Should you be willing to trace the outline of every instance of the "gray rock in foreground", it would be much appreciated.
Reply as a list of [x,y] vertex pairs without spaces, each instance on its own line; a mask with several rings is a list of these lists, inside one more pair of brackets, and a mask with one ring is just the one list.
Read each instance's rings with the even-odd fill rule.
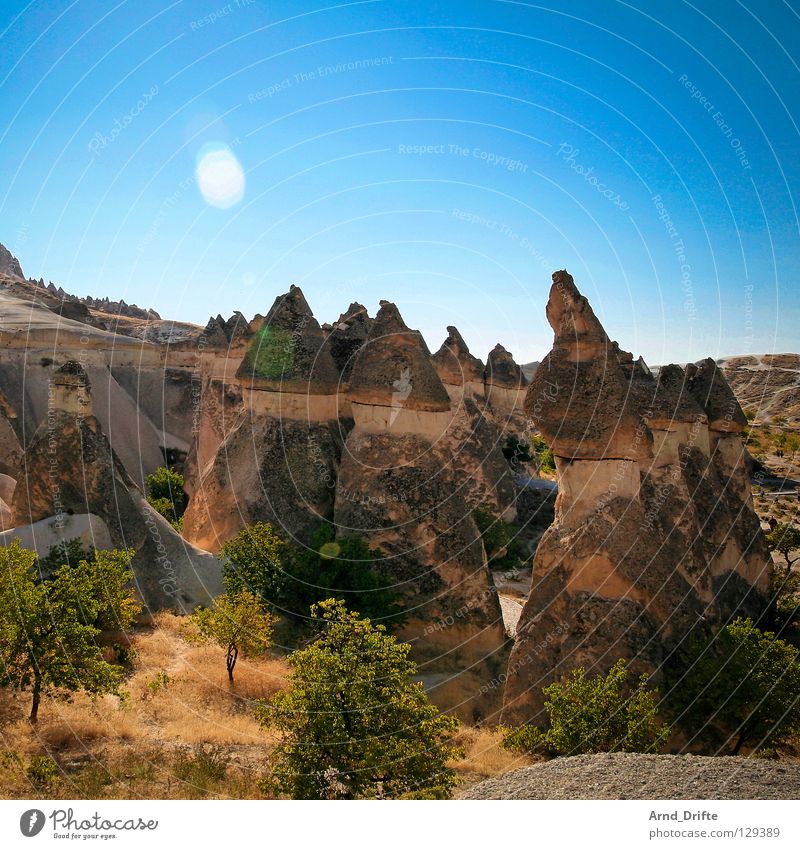
[[651,755],[620,753],[607,753],[561,758],[513,771],[470,787],[462,797],[469,799],[674,799],[679,800],[702,799],[800,799],[800,763],[771,761],[740,757],[705,757],[689,755]]

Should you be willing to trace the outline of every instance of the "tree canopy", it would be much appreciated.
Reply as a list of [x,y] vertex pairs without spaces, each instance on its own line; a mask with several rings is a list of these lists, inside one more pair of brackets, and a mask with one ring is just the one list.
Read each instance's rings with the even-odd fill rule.
[[117,693],[122,677],[122,670],[104,660],[97,638],[104,628],[126,629],[141,609],[128,585],[132,577],[128,564],[132,551],[98,551],[94,560],[59,566],[49,577],[40,577],[36,568],[36,553],[24,549],[16,542],[0,550],[0,684],[20,690],[30,690],[32,694],[31,721],[37,720],[41,696],[50,694],[63,697],[72,692]]
[[324,626],[314,643],[289,655],[290,687],[259,707],[257,714],[262,723],[281,731],[283,738],[270,759],[271,776],[265,784],[279,793],[293,798],[316,799],[398,798],[448,798],[457,778],[446,762],[463,754],[451,741],[459,720],[440,713],[425,694],[422,684],[412,681],[418,670],[409,657],[410,646],[387,634],[385,628],[347,610],[342,600],[329,599],[314,606],[311,612]]

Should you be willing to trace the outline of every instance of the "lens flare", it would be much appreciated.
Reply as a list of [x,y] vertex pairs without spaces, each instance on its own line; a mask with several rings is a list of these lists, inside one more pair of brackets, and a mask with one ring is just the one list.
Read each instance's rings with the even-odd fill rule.
[[195,173],[199,189],[204,199],[209,205],[223,209],[229,208],[241,201],[244,195],[245,183],[244,171],[236,156],[227,145],[205,145],[198,155]]

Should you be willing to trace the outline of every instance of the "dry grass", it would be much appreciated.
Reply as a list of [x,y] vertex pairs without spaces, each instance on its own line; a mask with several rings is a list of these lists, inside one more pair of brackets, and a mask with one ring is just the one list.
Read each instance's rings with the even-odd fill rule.
[[[29,696],[0,691],[0,798],[27,798],[36,796],[98,798],[196,798],[210,796],[247,798],[259,796],[256,783],[275,739],[252,716],[256,700],[269,697],[285,684],[287,667],[282,659],[239,660],[233,688],[228,683],[223,651],[210,646],[190,646],[181,638],[179,617],[159,613],[149,625],[136,629],[132,642],[136,654],[133,671],[125,682],[126,698],[111,696],[93,698],[79,693],[68,702],[44,698],[36,727],[28,723]],[[42,762],[50,761],[57,767],[53,776],[37,783]]]
[[[257,700],[270,697],[286,684],[288,667],[282,659],[240,660],[236,667],[234,687],[228,685],[224,652],[213,646],[190,646],[180,635],[181,618],[162,613],[133,633],[132,648],[136,651],[133,668],[124,685],[128,697],[76,695],[69,703],[45,697],[36,727],[28,723],[29,696],[0,690],[0,798],[261,798],[257,782],[266,769],[266,761],[276,741],[274,734],[261,728],[252,713]],[[499,733],[485,729],[464,727],[457,737],[467,756],[455,764],[463,786],[529,763],[529,759],[501,750]]]
[[464,749],[465,758],[453,764],[460,777],[459,794],[471,785],[488,778],[535,763],[537,759],[504,750],[500,745],[502,737],[500,732],[486,728],[470,727],[464,726],[459,733],[455,741]]

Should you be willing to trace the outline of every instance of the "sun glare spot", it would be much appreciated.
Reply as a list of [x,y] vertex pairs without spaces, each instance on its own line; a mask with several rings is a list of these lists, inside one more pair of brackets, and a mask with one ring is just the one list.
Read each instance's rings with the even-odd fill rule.
[[244,171],[237,158],[227,145],[218,144],[204,146],[198,154],[195,173],[199,189],[204,199],[209,205],[223,209],[229,208],[241,201],[244,195],[245,183]]

